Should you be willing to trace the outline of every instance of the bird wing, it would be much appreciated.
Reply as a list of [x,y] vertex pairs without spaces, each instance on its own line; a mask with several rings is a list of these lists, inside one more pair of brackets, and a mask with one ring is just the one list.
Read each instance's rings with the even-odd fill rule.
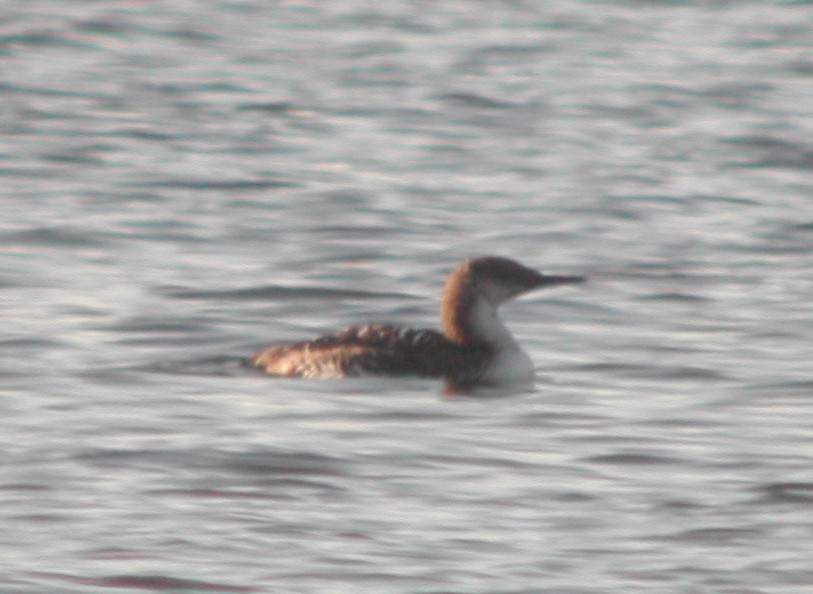
[[334,377],[360,376],[368,374],[442,376],[455,361],[463,356],[459,347],[437,331],[425,329],[413,329],[395,325],[374,324],[352,327],[314,340],[288,345],[270,346],[251,357],[251,364],[271,374],[290,376],[330,378]]

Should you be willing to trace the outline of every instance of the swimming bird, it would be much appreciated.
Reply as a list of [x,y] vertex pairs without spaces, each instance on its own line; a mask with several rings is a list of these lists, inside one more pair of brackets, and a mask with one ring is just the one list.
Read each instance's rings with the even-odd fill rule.
[[524,293],[542,287],[581,282],[585,279],[579,276],[546,275],[507,258],[488,256],[465,260],[454,269],[447,279],[441,300],[442,333],[431,329],[413,329],[397,325],[375,324],[351,327],[331,335],[293,344],[268,346],[251,356],[248,364],[272,375],[313,378],[331,378],[376,375],[407,375],[443,378],[458,386],[497,385],[532,382],[535,376],[534,364],[498,316],[498,309],[501,304]]

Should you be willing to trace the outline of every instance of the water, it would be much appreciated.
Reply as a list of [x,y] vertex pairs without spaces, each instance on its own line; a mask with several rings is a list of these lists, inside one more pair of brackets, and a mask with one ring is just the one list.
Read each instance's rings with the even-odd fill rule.
[[[0,9],[0,284],[3,318],[0,340],[0,589],[4,594],[113,592],[524,593],[589,594],[624,592],[753,594],[808,593],[813,582],[813,450],[813,258],[813,11],[807,2],[341,2],[87,2],[7,0]],[[535,391],[501,398],[445,398],[436,382],[420,380],[285,381],[244,372],[236,361],[268,342],[306,338],[355,322],[385,320],[435,327],[437,294],[448,270],[471,253],[505,255],[554,273],[588,274],[589,284],[537,293],[507,307],[504,315],[540,369]]]

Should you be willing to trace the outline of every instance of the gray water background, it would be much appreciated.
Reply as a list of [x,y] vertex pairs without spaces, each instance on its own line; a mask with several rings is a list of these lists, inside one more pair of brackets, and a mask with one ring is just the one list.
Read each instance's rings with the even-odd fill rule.
[[[808,2],[752,1],[346,2],[3,0],[0,14],[0,593],[168,592],[686,594],[813,593],[813,6]],[[536,293],[505,308],[505,317],[540,369],[535,391],[503,398],[443,398],[435,382],[416,380],[291,381],[245,373],[234,362],[266,343],[310,337],[363,320],[435,327],[438,291],[449,268],[471,254],[499,254],[551,272],[588,274],[588,285]]]

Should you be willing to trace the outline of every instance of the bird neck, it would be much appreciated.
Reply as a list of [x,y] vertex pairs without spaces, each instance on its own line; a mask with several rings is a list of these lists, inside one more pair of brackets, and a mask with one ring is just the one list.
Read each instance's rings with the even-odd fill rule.
[[475,283],[464,279],[462,282],[449,284],[444,292],[441,305],[441,316],[444,333],[451,341],[460,344],[483,344],[496,348],[507,348],[517,343],[499,316],[497,307],[481,292],[477,291]]

